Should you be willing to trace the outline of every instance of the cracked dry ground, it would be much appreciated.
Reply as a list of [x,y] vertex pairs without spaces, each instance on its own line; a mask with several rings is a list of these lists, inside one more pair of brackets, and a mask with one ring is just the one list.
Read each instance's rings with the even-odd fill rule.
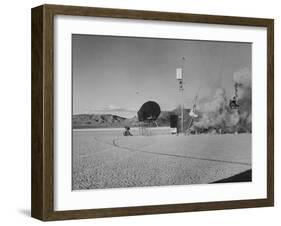
[[105,131],[74,131],[73,136],[73,190],[85,189],[106,188],[136,187],[149,186],[177,185],[209,183],[223,179],[251,169],[251,134],[243,134],[235,135],[231,134],[219,135],[170,136],[172,135],[120,137],[115,132]]

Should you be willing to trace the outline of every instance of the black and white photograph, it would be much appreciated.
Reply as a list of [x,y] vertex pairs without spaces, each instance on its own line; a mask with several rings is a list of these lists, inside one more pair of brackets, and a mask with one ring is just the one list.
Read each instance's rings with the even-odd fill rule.
[[252,182],[252,44],[247,42],[236,42],[135,37],[72,34],[72,190],[126,188],[137,187],[160,186],[197,185],[216,183],[243,183]]

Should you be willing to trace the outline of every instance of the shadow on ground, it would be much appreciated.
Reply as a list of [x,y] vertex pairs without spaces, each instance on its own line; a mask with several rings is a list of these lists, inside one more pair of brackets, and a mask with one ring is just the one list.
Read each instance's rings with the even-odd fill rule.
[[252,170],[248,170],[243,172],[227,178],[213,182],[211,183],[223,183],[240,182],[251,182],[252,180]]
[[30,217],[31,215],[31,213],[29,209],[20,209],[17,211],[23,215]]

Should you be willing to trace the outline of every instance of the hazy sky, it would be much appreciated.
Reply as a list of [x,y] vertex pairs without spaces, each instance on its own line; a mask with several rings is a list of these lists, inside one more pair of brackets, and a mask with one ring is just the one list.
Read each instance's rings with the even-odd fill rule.
[[[183,67],[184,71],[184,98],[186,108],[190,107],[196,94],[199,93],[199,98],[207,98],[214,94],[216,88],[224,88],[230,99],[233,95],[234,91],[233,86],[233,73],[245,67],[251,69],[251,44],[247,43],[214,42],[206,41],[179,40],[104,36],[81,35],[72,35],[73,73],[73,114],[88,113],[111,113],[129,117],[133,116],[143,103],[149,100],[158,102],[162,110],[171,110],[178,106],[181,102],[181,98],[176,77],[176,67]],[[182,59],[183,55],[185,58],[184,62]]]

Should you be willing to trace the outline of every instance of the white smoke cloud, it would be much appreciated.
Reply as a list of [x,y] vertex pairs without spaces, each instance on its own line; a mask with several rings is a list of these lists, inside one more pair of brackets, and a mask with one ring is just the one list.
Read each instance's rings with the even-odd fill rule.
[[229,105],[229,98],[227,98],[225,90],[221,88],[217,89],[214,95],[210,100],[200,104],[196,109],[200,117],[193,123],[193,128],[202,129],[220,129],[226,132],[233,132],[238,130],[242,130],[247,132],[251,132],[251,71],[247,68],[243,68],[233,74],[233,80],[234,84],[233,89],[235,93],[235,85],[237,89],[239,110],[231,109]]
[[242,85],[246,87],[251,87],[251,73],[249,69],[248,68],[244,68],[238,71],[233,74],[233,78],[234,82],[240,85]]

